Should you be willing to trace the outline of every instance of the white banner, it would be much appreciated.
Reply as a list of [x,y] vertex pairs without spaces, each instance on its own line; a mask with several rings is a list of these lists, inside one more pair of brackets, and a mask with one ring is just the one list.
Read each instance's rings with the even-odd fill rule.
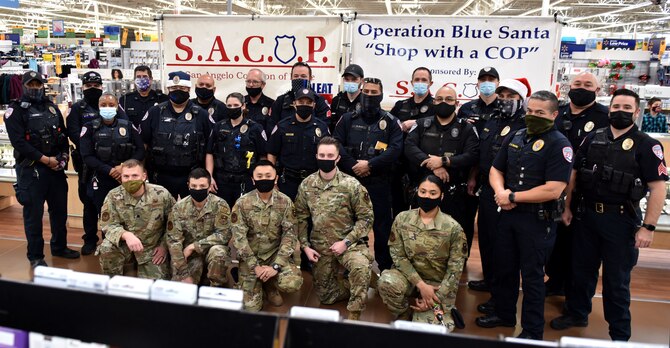
[[398,100],[412,96],[411,76],[414,69],[422,66],[431,70],[434,83],[430,89],[433,94],[443,85],[449,85],[455,88],[459,98],[465,100],[474,98],[479,94],[476,86],[478,72],[489,65],[497,69],[501,79],[525,77],[529,80],[532,91],[545,89],[552,90],[553,66],[560,39],[560,27],[552,18],[530,17],[435,17],[360,16],[352,22],[352,53],[351,62],[361,65],[367,77],[376,77],[381,79],[384,85],[384,106],[389,108]]
[[[342,24],[340,17],[293,17],[289,16],[273,17],[225,16],[197,16],[189,15],[171,16],[165,15],[162,23],[164,60],[163,81],[166,81],[168,73],[180,70],[191,74],[193,86],[199,76],[208,72],[216,81],[216,97],[221,100],[229,93],[238,92],[246,95],[245,86],[246,73],[252,68],[259,68],[266,74],[267,85],[263,93],[274,98],[290,89],[291,85],[290,67],[299,60],[308,63],[312,69],[313,78],[312,83],[313,89],[330,101],[337,92],[337,85],[340,79],[339,66]],[[190,93],[195,96],[193,87]]]

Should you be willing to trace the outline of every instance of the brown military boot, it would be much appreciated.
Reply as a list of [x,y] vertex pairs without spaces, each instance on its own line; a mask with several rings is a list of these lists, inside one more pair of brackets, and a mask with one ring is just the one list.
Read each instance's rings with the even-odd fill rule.
[[379,280],[379,276],[376,272],[372,271],[371,272],[371,276],[369,284],[369,287],[373,289],[377,290],[377,284]]
[[360,320],[361,311],[350,311],[348,316],[348,320]]
[[274,280],[269,283],[266,290],[266,294],[268,302],[272,305],[276,307],[282,306],[283,304],[283,299],[277,288],[277,284],[276,280]]

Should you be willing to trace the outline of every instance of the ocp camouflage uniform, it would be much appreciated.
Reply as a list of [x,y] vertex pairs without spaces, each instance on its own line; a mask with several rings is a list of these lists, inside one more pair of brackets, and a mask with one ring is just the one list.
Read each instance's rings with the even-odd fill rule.
[[[378,290],[382,299],[393,315],[398,316],[409,310],[409,298],[417,291],[416,286],[421,280],[430,285],[439,287],[436,293],[444,314],[444,322],[450,332],[455,327],[450,311],[454,306],[460,278],[463,267],[468,254],[467,241],[463,230],[459,224],[447,214],[439,212],[431,223],[426,226],[422,221],[417,208],[399,214],[394,221],[389,242],[390,253],[394,262],[394,268],[383,272],[378,283]],[[417,321],[438,324],[433,311],[414,313],[412,321]]]
[[[349,299],[347,309],[351,312],[359,312],[365,310],[373,258],[369,251],[366,241],[374,220],[372,205],[367,190],[356,179],[339,171],[329,183],[321,179],[319,172],[311,174],[301,183],[295,202],[295,210],[298,223],[299,238],[302,248],[308,246],[320,253],[320,259],[312,266],[316,291],[321,303],[332,304],[340,300]],[[352,243],[345,252],[338,256],[334,255],[329,249],[332,244],[347,238]],[[339,263],[349,271],[350,290],[337,278]],[[308,240],[307,227],[310,217],[313,224],[311,235]]]
[[[231,237],[229,220],[230,208],[224,200],[210,193],[202,209],[198,210],[190,196],[182,199],[175,204],[171,211],[167,225],[167,242],[171,258],[173,280],[180,281],[190,276],[196,284],[200,282],[205,264],[207,265],[207,276],[211,286],[225,286],[227,269],[226,262],[230,255],[229,244]],[[190,243],[194,243],[194,252],[186,261],[183,251]]]
[[[170,211],[175,201],[168,191],[162,186],[144,183],[145,193],[137,199],[131,195],[121,186],[112,189],[104,200],[101,212],[100,225],[105,238],[96,251],[103,273],[107,275],[123,275],[123,268],[125,264],[135,260],[138,266],[138,277],[156,279],[170,279],[170,269],[168,260],[159,265],[155,265],[152,260],[155,249],[160,245],[166,247],[164,235],[166,222]],[[131,252],[125,242],[121,237],[124,232],[130,232],[140,239],[144,248],[142,252]]]
[[[290,198],[277,190],[273,190],[269,202],[265,203],[260,198],[256,189],[239,198],[232,210],[231,217],[231,226],[233,238],[233,244],[237,250],[240,261],[239,274],[242,289],[244,293],[244,308],[253,311],[260,311],[263,305],[264,291],[270,292],[279,291],[289,293],[298,291],[302,285],[303,281],[301,272],[292,262],[291,256],[296,248],[297,244],[297,238],[295,218],[293,211],[293,205]],[[255,266],[269,266],[275,263],[281,267],[281,273],[264,283],[256,277],[254,270]]]

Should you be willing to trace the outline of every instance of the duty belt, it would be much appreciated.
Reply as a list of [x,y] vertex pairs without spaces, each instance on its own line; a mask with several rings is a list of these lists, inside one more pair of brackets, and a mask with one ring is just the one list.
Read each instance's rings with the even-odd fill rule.
[[225,172],[224,172],[220,174],[220,176],[224,182],[233,183],[241,183],[246,181],[248,177],[248,175],[244,174],[240,174]]
[[284,176],[294,179],[303,180],[308,176],[315,172],[316,171],[304,170],[296,170],[284,167],[283,172]]
[[590,209],[600,214],[607,213],[614,213],[622,215],[627,213],[626,205],[622,204],[611,204],[599,202],[590,201],[586,201],[586,206]]

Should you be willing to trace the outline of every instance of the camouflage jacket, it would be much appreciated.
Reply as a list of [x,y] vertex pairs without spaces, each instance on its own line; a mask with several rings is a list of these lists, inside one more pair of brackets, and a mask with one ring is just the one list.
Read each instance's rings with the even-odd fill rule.
[[[372,227],[374,218],[372,206],[367,190],[360,184],[358,180],[339,171],[331,181],[327,182],[322,179],[318,171],[305,178],[299,187],[295,203],[295,212],[298,223],[299,239],[302,247],[309,246],[318,251],[326,250],[334,243],[346,238],[354,244],[368,235]],[[313,227],[310,239],[308,240],[307,230],[308,220],[311,216]]]

